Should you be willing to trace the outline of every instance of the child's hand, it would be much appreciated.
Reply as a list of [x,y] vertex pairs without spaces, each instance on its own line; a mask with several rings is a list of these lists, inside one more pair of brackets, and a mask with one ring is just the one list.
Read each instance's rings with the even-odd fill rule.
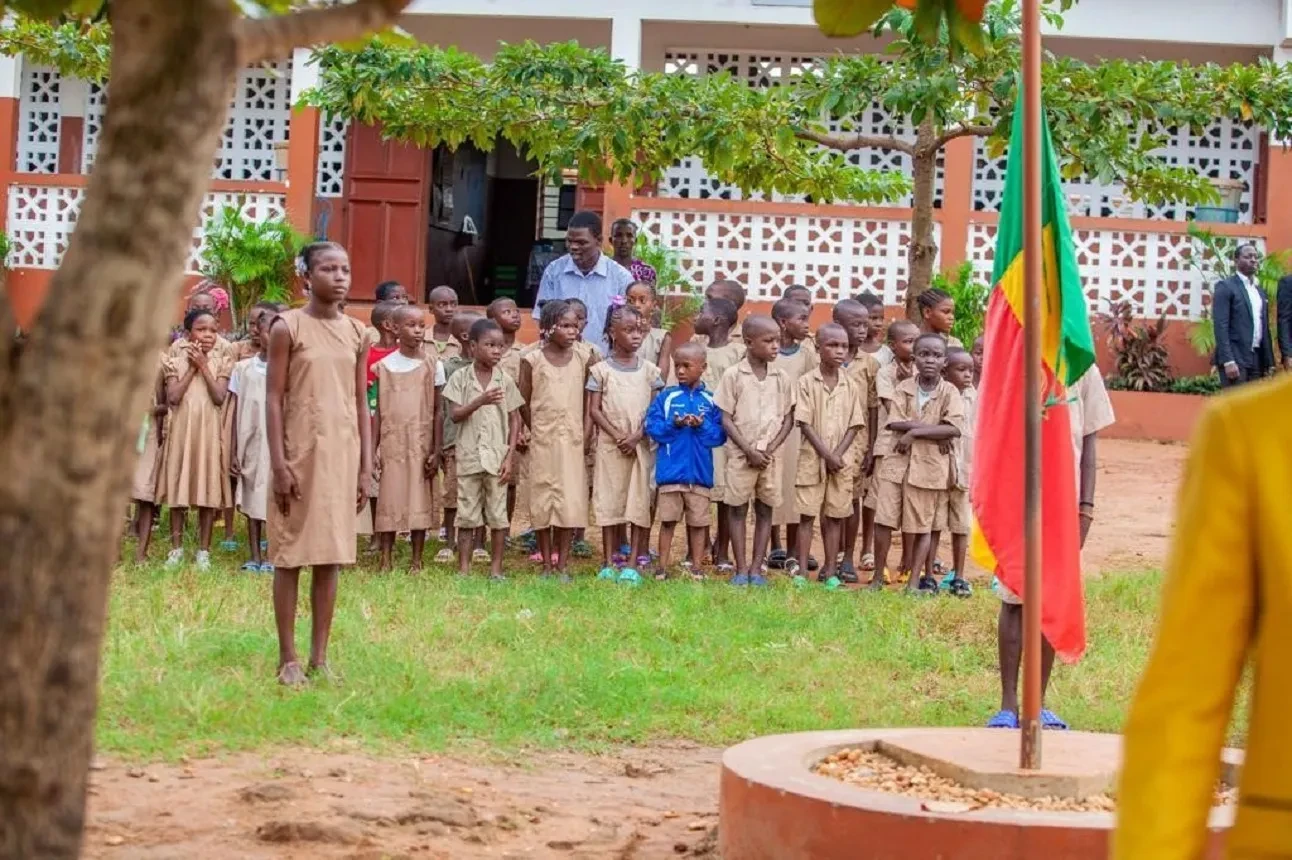
[[190,344],[186,349],[189,360],[194,366],[200,370],[206,368],[208,364],[208,356],[199,348]]
[[770,459],[766,453],[760,448],[754,448],[746,452],[746,458],[750,466],[760,471],[766,468],[770,464]]
[[477,401],[482,405],[491,405],[502,404],[504,397],[504,393],[501,387],[491,388],[481,394]]
[[950,454],[953,450],[953,444],[951,440],[939,440],[938,445],[939,451],[943,454]]
[[241,470],[240,465],[235,458],[230,465],[229,473],[230,477],[236,479],[241,477]]
[[276,503],[282,515],[287,516],[289,512],[290,502],[294,499],[299,500],[301,496],[299,485],[296,477],[285,464],[283,467],[274,470],[273,481],[273,491]]
[[153,416],[157,419],[163,419],[168,416],[169,408],[166,404],[155,404],[153,410]]
[[531,437],[531,433],[528,427],[522,423],[517,443],[517,450],[522,452],[527,451],[530,445]]
[[427,458],[424,463],[424,476],[429,480],[433,479],[439,467],[440,460],[440,456],[439,452],[433,452]]
[[633,454],[641,440],[641,433],[631,433],[616,440],[616,446],[620,452],[626,456]]
[[873,454],[868,452],[868,453],[864,455],[862,463],[862,471],[864,475],[868,477],[873,474],[875,465],[875,458]]
[[503,461],[498,475],[500,483],[505,484],[511,482],[513,467],[513,455],[509,452],[505,457]]
[[373,471],[379,473],[382,471],[382,458],[380,448],[374,450],[372,458],[373,462]]
[[692,416],[679,414],[674,417],[673,422],[674,426],[678,428],[692,426],[690,422]]
[[904,454],[909,453],[915,437],[911,431],[907,431],[896,441],[895,448],[897,453]]
[[365,470],[361,465],[358,475],[356,495],[356,512],[360,512],[368,502],[370,495],[370,485],[373,479],[371,470]]
[[703,417],[697,414],[687,416],[687,421],[689,427],[698,428],[703,425]]
[[836,454],[832,453],[822,459],[828,474],[834,474],[842,470],[844,466],[842,459]]

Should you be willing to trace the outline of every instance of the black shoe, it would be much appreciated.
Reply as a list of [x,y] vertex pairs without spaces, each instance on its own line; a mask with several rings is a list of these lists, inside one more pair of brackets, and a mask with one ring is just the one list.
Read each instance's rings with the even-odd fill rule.
[[845,570],[841,569],[837,575],[839,580],[843,583],[848,585],[857,584],[859,580],[857,573],[853,569]]
[[788,555],[786,551],[782,549],[775,549],[769,554],[766,560],[767,568],[779,570],[784,569]]
[[807,564],[807,569],[810,571],[815,571],[819,569],[819,563],[817,559],[813,556],[809,554]]

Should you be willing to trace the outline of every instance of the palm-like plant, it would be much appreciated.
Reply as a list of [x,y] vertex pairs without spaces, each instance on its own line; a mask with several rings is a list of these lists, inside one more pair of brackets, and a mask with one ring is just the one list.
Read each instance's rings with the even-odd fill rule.
[[230,294],[233,323],[237,329],[249,309],[258,301],[272,301],[286,304],[292,301],[296,256],[307,241],[306,237],[296,231],[284,219],[271,219],[259,222],[248,219],[237,206],[226,206],[222,210],[215,225],[207,234],[207,242],[202,257],[201,273],[225,288]]
[[686,278],[681,267],[683,256],[681,252],[657,242],[643,233],[638,233],[633,255],[655,269],[657,277],[656,288],[661,299],[660,308],[660,326],[670,332],[679,325],[692,319],[699,312],[703,299],[698,286]]

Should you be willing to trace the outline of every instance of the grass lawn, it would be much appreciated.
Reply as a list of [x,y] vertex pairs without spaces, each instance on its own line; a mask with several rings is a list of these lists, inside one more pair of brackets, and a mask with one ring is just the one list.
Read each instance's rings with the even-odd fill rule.
[[[114,579],[104,662],[98,736],[101,750],[135,759],[166,759],[287,744],[320,745],[341,737],[373,750],[514,752],[523,748],[590,749],[678,737],[720,746],[757,734],[851,726],[980,724],[997,706],[994,633],[997,602],[984,588],[967,601],[778,587],[756,592],[715,583],[647,583],[636,590],[583,577],[573,586],[541,581],[522,571],[503,585],[433,567],[419,578],[354,571],[343,574],[330,656],[342,682],[290,692],[274,683],[276,654],[268,576],[239,573],[232,557],[216,553],[218,564],[208,573],[164,571],[160,565],[121,568]],[[1057,668],[1049,704],[1077,728],[1117,731],[1149,646],[1161,577],[1144,573],[1102,577],[1087,587],[1090,649],[1080,666]],[[308,584],[302,576],[302,617],[298,626],[302,660],[308,648]]]

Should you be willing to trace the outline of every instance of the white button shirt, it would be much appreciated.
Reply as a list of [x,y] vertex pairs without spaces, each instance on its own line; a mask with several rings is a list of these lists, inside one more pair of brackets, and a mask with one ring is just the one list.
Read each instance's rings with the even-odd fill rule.
[[1259,349],[1262,341],[1262,322],[1261,318],[1262,304],[1260,291],[1253,281],[1245,276],[1238,274],[1245,287],[1251,309],[1253,327],[1252,344],[1253,350]]

